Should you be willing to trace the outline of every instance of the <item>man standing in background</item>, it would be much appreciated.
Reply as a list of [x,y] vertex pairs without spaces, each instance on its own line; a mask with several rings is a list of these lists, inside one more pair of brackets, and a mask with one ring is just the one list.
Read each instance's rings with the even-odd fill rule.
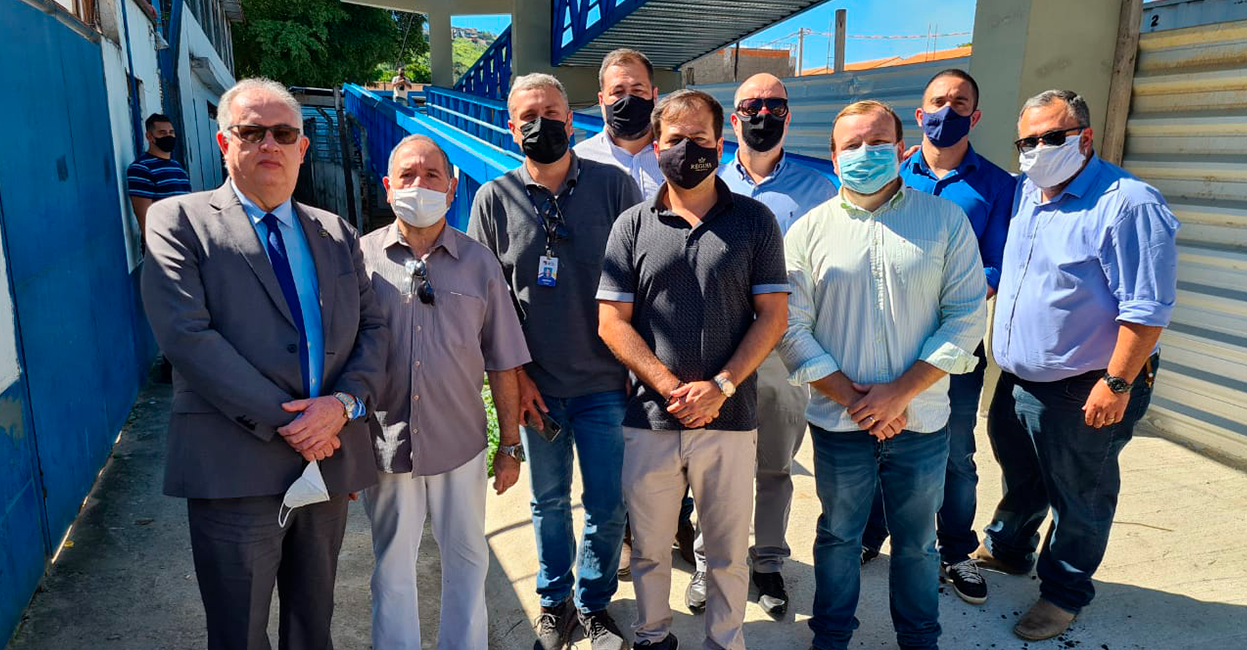
[[187,172],[171,155],[177,143],[177,138],[173,125],[168,117],[155,112],[145,120],[145,137],[149,146],[127,169],[127,189],[143,241],[146,242],[145,229],[147,213],[152,204],[164,198],[191,193],[191,187]]

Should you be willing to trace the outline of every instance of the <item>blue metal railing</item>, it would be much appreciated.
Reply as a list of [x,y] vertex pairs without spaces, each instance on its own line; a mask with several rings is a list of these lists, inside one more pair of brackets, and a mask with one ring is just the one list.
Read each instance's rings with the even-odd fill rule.
[[577,51],[641,6],[648,0],[554,0],[552,7],[551,66],[558,66],[569,56]]
[[428,116],[446,123],[518,156],[521,155],[521,149],[515,144],[507,127],[508,115],[505,101],[480,97],[464,92],[431,86],[427,86],[425,90],[426,99],[425,110]]
[[510,80],[512,69],[512,47],[511,28],[507,27],[454,85],[454,89],[468,94],[491,99],[505,99],[510,86]]

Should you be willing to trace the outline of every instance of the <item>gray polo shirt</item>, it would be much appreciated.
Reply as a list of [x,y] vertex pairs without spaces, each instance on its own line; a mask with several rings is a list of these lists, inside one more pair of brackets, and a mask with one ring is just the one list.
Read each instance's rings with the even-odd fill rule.
[[[718,201],[695,228],[660,204],[666,190],[665,185],[653,200],[626,210],[615,224],[610,237],[597,298],[606,301],[633,303],[632,325],[663,364],[683,382],[709,380],[724,368],[756,318],[751,296],[766,293],[788,293],[782,235],[773,213],[759,201],[732,193],[721,179],[715,178]],[[661,430],[679,430],[685,427],[666,410],[666,400],[643,382],[628,401],[624,426]],[[727,400],[707,429],[745,431],[757,428],[756,373],[739,382],[735,395]]]
[[468,233],[496,254],[520,311],[523,330],[533,360],[524,368],[543,394],[559,399],[623,389],[628,374],[598,336],[597,304],[595,298],[607,240],[617,215],[642,200],[635,182],[617,167],[578,158],[573,152],[570,173],[556,192],[568,234],[568,239],[554,244],[552,254],[559,259],[555,287],[538,285],[539,260],[547,248],[546,232],[533,201],[544,203],[543,194],[523,165],[481,186],[472,205]]
[[415,297],[418,283],[406,265],[416,259],[394,223],[364,236],[360,242],[366,269],[391,333],[386,384],[377,398],[376,417],[370,423],[378,470],[389,473],[440,474],[458,468],[487,448],[486,415],[481,396],[484,372],[514,369],[530,360],[501,269],[491,252],[452,227],[445,227],[425,259],[435,298],[428,306]]

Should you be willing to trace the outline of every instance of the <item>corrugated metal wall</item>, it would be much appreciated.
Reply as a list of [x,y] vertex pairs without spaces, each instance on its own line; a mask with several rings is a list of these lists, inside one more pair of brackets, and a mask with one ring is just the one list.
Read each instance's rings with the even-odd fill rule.
[[[823,159],[830,159],[829,141],[831,124],[836,114],[846,105],[864,99],[876,99],[889,103],[901,118],[905,129],[905,143],[916,144],[921,141],[921,133],[913,117],[915,110],[920,107],[924,86],[934,74],[948,68],[969,69],[969,58],[964,57],[924,63],[829,75],[818,75],[783,79],[788,91],[793,118],[785,145],[785,150]],[[723,105],[726,114],[732,111],[734,94],[739,83],[690,86],[711,94]],[[734,141],[734,135],[729,125],[724,131],[725,138]]]
[[[1179,295],[1173,322],[1162,338],[1163,365],[1146,423],[1164,433],[1247,461],[1247,127],[1247,20],[1144,33],[1141,38],[1124,154],[1124,167],[1160,189],[1183,224],[1179,234]],[[1144,15],[1144,32],[1148,30],[1151,17]]]

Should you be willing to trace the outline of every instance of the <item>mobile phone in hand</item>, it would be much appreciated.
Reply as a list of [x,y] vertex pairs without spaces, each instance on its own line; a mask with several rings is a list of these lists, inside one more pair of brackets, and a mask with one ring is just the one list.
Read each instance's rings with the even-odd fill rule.
[[561,432],[561,425],[546,413],[539,410],[540,418],[540,422],[537,421],[530,411],[526,417],[526,423],[528,427],[536,430],[544,438],[548,441],[552,442],[558,437]]

